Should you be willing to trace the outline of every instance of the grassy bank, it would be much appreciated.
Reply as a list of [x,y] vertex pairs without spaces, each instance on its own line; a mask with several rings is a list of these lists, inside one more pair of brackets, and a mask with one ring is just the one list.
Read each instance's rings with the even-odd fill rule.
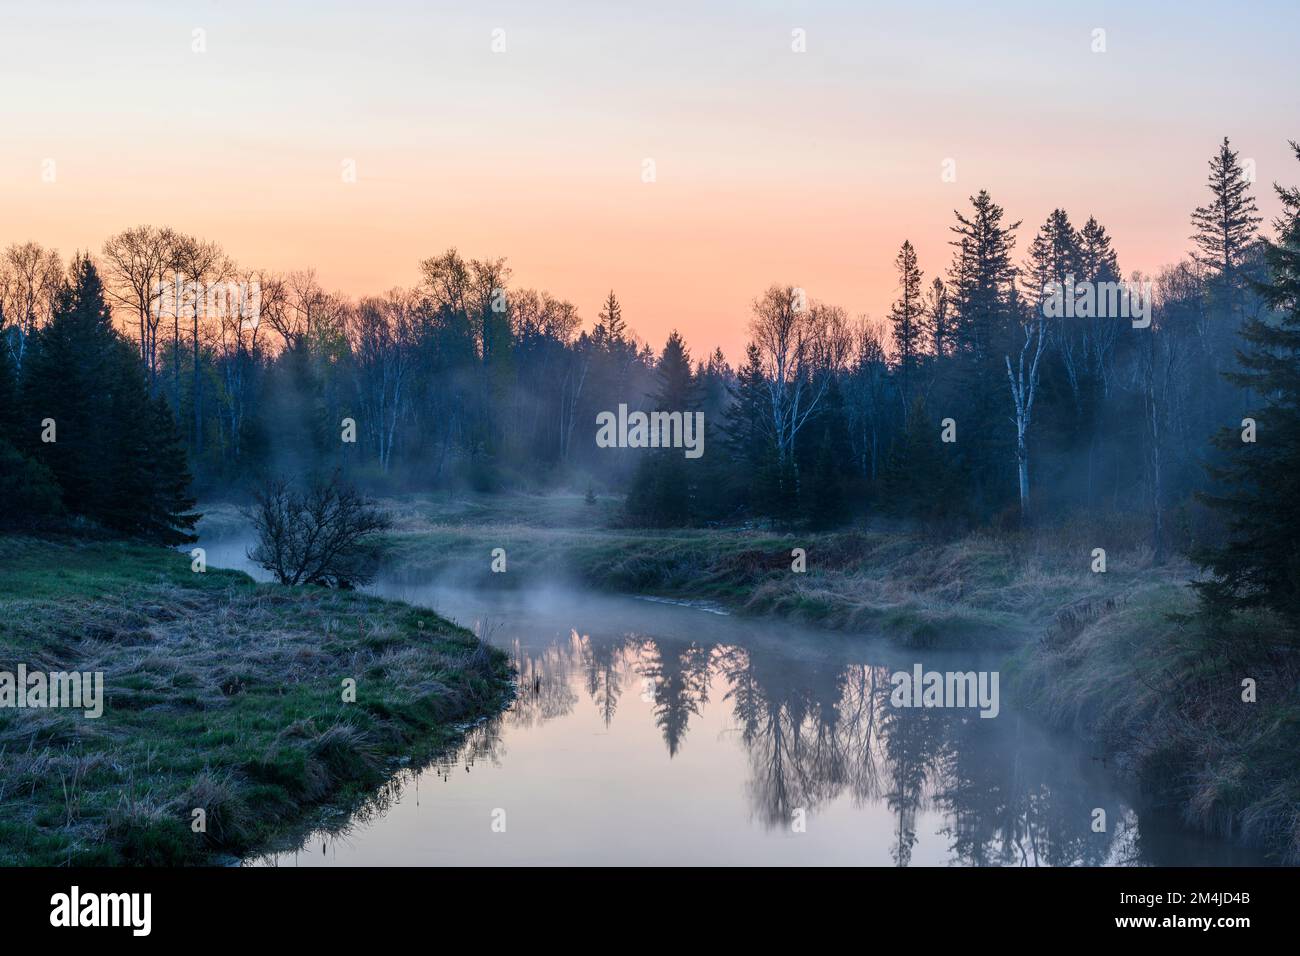
[[[421,760],[455,741],[462,723],[498,711],[509,691],[505,657],[429,611],[350,592],[258,585],[241,573],[212,570],[193,574],[187,557],[164,549],[113,543],[59,543],[0,536],[0,670],[104,672],[105,704],[99,719],[68,709],[0,709],[0,865],[205,863],[229,854],[244,854],[311,822],[320,808],[359,806],[403,759]],[[206,812],[206,833],[192,832],[193,810]],[[355,702],[343,701],[343,680],[356,680]]]
[[[1261,613],[1212,628],[1195,617],[1195,597],[1185,584],[1165,583],[1144,594],[1142,599],[1113,607],[1091,618],[1064,621],[1020,653],[1017,694],[1056,726],[1084,733],[1134,777],[1153,806],[1174,813],[1192,827],[1264,848],[1281,863],[1300,864],[1300,655],[1296,639],[1280,622]],[[1255,681],[1256,702],[1243,701],[1244,679]]]
[[[556,579],[608,591],[712,601],[742,613],[776,615],[829,629],[878,632],[910,646],[1017,646],[1052,625],[1060,613],[1088,613],[1187,574],[1187,568],[1152,569],[1149,552],[1111,547],[1106,575],[1089,570],[1095,537],[1061,532],[1049,539],[1011,536],[972,535],[953,541],[938,541],[899,531],[850,531],[835,533],[786,533],[738,528],[657,531],[618,528],[619,502],[602,499],[590,505],[579,496],[512,496],[494,499],[414,497],[383,502],[397,520],[389,541],[391,573],[421,578],[440,577],[457,584],[511,587]],[[506,551],[506,574],[492,573],[492,550]],[[792,570],[794,548],[806,551],[806,572]]]
[[[500,499],[409,499],[395,504],[394,567],[416,575],[443,575],[468,583],[502,586],[558,577],[606,590],[714,601],[745,613],[773,614],[832,629],[885,633],[899,643],[919,647],[972,645],[1008,647],[1018,697],[1054,725],[1087,736],[1132,778],[1158,812],[1179,817],[1191,827],[1263,847],[1282,861],[1300,863],[1300,764],[1295,743],[1300,729],[1300,661],[1295,642],[1268,618],[1243,619],[1213,634],[1195,620],[1190,581],[1196,570],[1183,559],[1154,564],[1149,549],[1123,545],[1142,536],[1124,525],[1052,529],[1051,533],[976,535],[938,541],[897,530],[794,535],[744,529],[620,530],[618,501],[519,497]],[[496,546],[507,551],[507,574],[491,574],[489,557]],[[791,571],[791,551],[798,546],[807,550],[807,573]],[[1258,686],[1257,703],[1243,703],[1241,681],[1250,676]],[[1107,549],[1106,574],[1090,570],[1095,546]]]
[[[934,540],[898,530],[859,530],[828,534],[787,534],[739,528],[656,531],[620,528],[620,502],[611,498],[589,503],[579,496],[423,497],[385,501],[395,518],[389,573],[501,588],[557,579],[610,591],[709,600],[744,613],[773,614],[827,628],[882,633],[910,647],[998,646],[1013,655],[1007,669],[1019,699],[1056,726],[1085,736],[1136,781],[1154,808],[1195,828],[1262,846],[1286,862],[1300,862],[1300,765],[1296,748],[1300,677],[1295,641],[1267,618],[1246,619],[1212,634],[1191,617],[1196,605],[1187,583],[1196,569],[1177,558],[1155,566],[1147,549],[1122,546],[1141,537],[1130,526],[1063,528],[1035,535],[972,535],[954,540]],[[1241,701],[1241,681],[1250,676],[1258,686],[1256,704]],[[507,573],[491,573],[492,549],[506,549]],[[1092,573],[1092,550],[1106,547],[1107,573]],[[791,571],[791,550],[807,550],[807,573]],[[237,528],[237,517],[217,513],[212,519]]]

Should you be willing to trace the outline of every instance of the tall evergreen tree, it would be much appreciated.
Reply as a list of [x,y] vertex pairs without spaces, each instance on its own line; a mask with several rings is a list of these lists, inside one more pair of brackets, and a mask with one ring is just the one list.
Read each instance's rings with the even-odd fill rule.
[[1250,246],[1254,242],[1257,228],[1261,221],[1248,181],[1238,160],[1238,153],[1230,148],[1229,141],[1226,136],[1219,150],[1210,161],[1208,184],[1212,197],[1210,204],[1195,209],[1192,218],[1195,230],[1191,238],[1195,244],[1194,259],[1231,286],[1245,261]]
[[899,389],[905,418],[908,411],[919,364],[924,351],[926,334],[925,309],[922,293],[922,272],[918,266],[916,253],[910,241],[905,240],[895,261],[899,279],[900,293],[889,313],[898,372]]
[[936,276],[931,283],[926,302],[926,322],[932,338],[932,351],[937,360],[941,360],[950,355],[952,348],[952,334],[950,326],[950,303],[947,289],[942,278]]
[[1099,282],[1119,281],[1122,275],[1118,261],[1117,254],[1112,247],[1112,241],[1105,228],[1091,215],[1078,234],[1080,274],[1079,278],[1086,281]]
[[598,321],[593,331],[593,338],[599,345],[604,346],[608,343],[621,343],[625,341],[627,336],[626,324],[622,316],[622,309],[614,291],[611,289],[598,314]]
[[[1271,275],[1260,291],[1279,319],[1275,322],[1252,317],[1241,330],[1247,349],[1237,352],[1241,370],[1226,377],[1264,397],[1263,407],[1253,415],[1258,430],[1254,441],[1244,441],[1242,431],[1227,428],[1215,441],[1228,457],[1227,465],[1210,469],[1221,490],[1203,496],[1208,504],[1227,515],[1230,535],[1224,545],[1199,551],[1198,562],[1211,573],[1211,579],[1196,584],[1205,611],[1214,617],[1254,606],[1270,608],[1300,622],[1300,497],[1300,188],[1275,187],[1285,210],[1277,222],[1278,241],[1266,244],[1265,256]],[[1300,144],[1291,144],[1300,160]]]
[[[686,523],[692,515],[692,491],[689,468],[701,459],[686,460],[683,448],[661,448],[643,449],[644,457],[638,467],[627,500],[628,513],[653,526],[672,526]],[[679,333],[672,331],[657,364],[659,388],[655,401],[655,411],[693,415],[697,404],[696,391],[689,354]]]
[[1049,215],[1030,245],[1029,258],[1024,271],[1026,294],[1031,304],[1038,305],[1055,290],[1063,291],[1066,284],[1084,281],[1080,236],[1071,223],[1065,210],[1057,208]]
[[22,388],[28,449],[52,473],[60,489],[64,509],[118,532],[171,545],[194,540],[191,530],[198,517],[190,512],[188,465],[169,409],[151,400],[137,350],[114,330],[99,274],[88,257],[78,255],[70,266],[68,280],[58,295],[51,321],[38,333]]
[[954,354],[957,374],[947,397],[951,411],[937,416],[958,419],[961,431],[972,444],[963,455],[970,500],[980,514],[991,514],[1006,504],[1014,488],[1013,471],[1004,464],[1014,459],[1015,433],[1007,429],[1005,356],[1021,344],[1012,341],[1021,326],[1014,302],[1016,271],[1012,258],[1019,221],[1005,225],[1003,208],[993,202],[986,190],[971,198],[973,210],[969,217],[956,213],[957,225],[950,228],[956,237],[949,242],[956,250],[948,287],[954,311]]
[[950,295],[957,312],[957,347],[979,363],[987,363],[995,367],[1000,362],[999,339],[1005,333],[1008,316],[1007,305],[1016,273],[1012,258],[1015,241],[1014,232],[1021,222],[1003,225],[1004,209],[993,202],[986,190],[971,198],[973,212],[969,219],[956,211],[957,225],[949,228],[958,237],[949,243],[957,250],[950,276]]
[[809,431],[817,437],[810,468],[803,469],[799,493],[802,509],[811,527],[821,529],[836,527],[849,518],[850,508],[849,485],[853,472],[853,457],[842,393],[837,380],[832,379],[814,425]]
[[745,362],[737,371],[733,400],[727,411],[724,426],[726,452],[741,483],[743,502],[750,513],[756,515],[771,515],[777,495],[777,448],[770,430],[771,418],[766,409],[767,393],[761,355],[757,345],[751,342],[747,347]]

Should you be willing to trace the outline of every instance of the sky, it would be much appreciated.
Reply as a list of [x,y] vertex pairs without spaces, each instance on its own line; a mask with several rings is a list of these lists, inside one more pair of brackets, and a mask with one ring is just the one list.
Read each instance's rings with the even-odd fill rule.
[[137,223],[165,225],[218,242],[246,268],[314,269],[324,286],[356,297],[418,282],[420,261],[454,246],[466,257],[507,257],[515,286],[542,289],[575,303],[589,328],[608,290],[615,289],[630,325],[657,349],[676,327],[698,358],[719,345],[734,362],[743,352],[752,301],[773,283],[803,287],[810,297],[880,320],[899,290],[893,261],[904,238],[915,244],[927,280],[949,268],[952,215],[983,187],[1021,226],[1018,256],[1053,207],[1064,206],[1078,226],[1093,214],[1112,232],[1123,270],[1155,271],[1187,254],[1190,211],[1205,200],[1206,164],[1225,135],[1255,168],[1260,209],[1270,219],[1279,209],[1270,184],[1300,182],[1287,140],[1300,138],[1300,3],[1129,3],[609,2],[166,2],[0,2],[0,245],[32,239],[64,253],[99,249],[110,234]]

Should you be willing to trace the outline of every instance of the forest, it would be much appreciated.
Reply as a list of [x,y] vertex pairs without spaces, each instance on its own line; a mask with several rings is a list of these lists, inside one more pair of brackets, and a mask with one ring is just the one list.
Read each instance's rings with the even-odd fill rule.
[[[187,537],[192,499],[246,498],[260,480],[338,470],[369,490],[576,490],[626,495],[626,521],[635,526],[733,525],[828,529],[864,518],[919,523],[943,533],[1113,518],[1160,555],[1219,537],[1226,511],[1211,509],[1214,473],[1229,467],[1286,370],[1237,360],[1238,350],[1292,345],[1278,321],[1292,315],[1294,189],[1277,186],[1288,211],[1270,240],[1237,153],[1226,139],[1209,161],[1204,205],[1189,211],[1189,255],[1152,275],[1126,274],[1107,228],[1086,210],[1053,209],[1037,229],[1026,228],[981,190],[949,225],[952,262],[922,264],[906,238],[896,256],[897,301],[881,321],[855,315],[788,281],[757,292],[747,320],[751,340],[739,365],[674,331],[659,349],[639,339],[614,290],[589,325],[573,304],[546,291],[512,288],[506,259],[467,259],[453,248],[419,262],[420,282],[355,301],[327,291],[312,271],[280,273],[237,265],[217,243],[164,227],[131,227],[68,262],[34,242],[9,245],[0,264],[4,336],[0,441],[8,524],[33,526],[73,519],[173,543]],[[706,456],[601,446],[597,423],[620,408],[701,413]],[[1259,426],[1266,446],[1285,418]],[[1211,441],[1224,427],[1242,434],[1235,442]]]
[[[580,582],[599,589],[714,598],[724,585],[744,608],[849,629],[902,623],[913,648],[976,637],[987,648],[1020,646],[1015,693],[1055,725],[1070,725],[1132,765],[1152,799],[1178,805],[1183,821],[1299,859],[1293,705],[1300,587],[1300,186],[1274,185],[1283,213],[1265,224],[1251,177],[1226,137],[1209,161],[1203,204],[1188,211],[1188,256],[1151,274],[1123,270],[1122,251],[1090,210],[1052,209],[1034,230],[980,190],[947,226],[952,260],[925,264],[905,237],[896,256],[897,300],[881,320],[853,315],[784,277],[754,295],[741,362],[674,330],[659,349],[639,338],[614,289],[590,322],[569,302],[543,290],[513,288],[506,259],[467,259],[454,248],[420,261],[418,284],[355,300],[328,291],[311,271],[280,273],[236,264],[217,243],[162,226],[133,226],[68,259],[31,241],[0,252],[0,517],[11,601],[64,587],[39,576],[51,561],[92,591],[122,570],[121,588],[146,588],[150,629],[166,630],[179,592],[213,629],[239,616],[234,638],[256,667],[230,674],[218,639],[182,638],[213,659],[197,681],[219,702],[250,687],[278,702],[281,663],[257,647],[267,593],[239,574],[192,575],[155,547],[194,544],[202,515],[258,504],[249,559],[295,590],[294,642],[318,641],[316,607],[447,635],[445,648],[407,639],[402,654],[461,657],[473,636],[356,591],[389,564],[429,581],[444,575],[427,562],[495,549],[499,517],[562,496],[589,516],[531,539],[512,522],[511,568],[587,566]],[[188,861],[219,846],[171,832],[164,855],[136,845],[157,821],[117,826],[104,803],[113,840],[86,843],[111,861]],[[449,714],[497,706],[504,682],[503,654],[474,655]],[[164,719],[146,708],[156,658],[120,659],[119,719]],[[116,604],[100,602],[82,638],[94,653],[125,653],[149,628],[116,629]],[[440,522],[435,504],[455,500],[497,502],[498,518]],[[246,784],[298,753],[224,754]],[[20,633],[24,648],[61,647],[59,610]],[[1080,536],[1124,555],[1111,575],[1089,575]],[[1261,712],[1222,703],[1244,678],[1266,689]],[[378,732],[347,724],[301,742],[316,761],[343,735]],[[290,817],[323,796],[301,781],[280,795]],[[361,745],[330,775],[332,793],[369,762]],[[219,844],[243,853],[274,828],[263,820]],[[789,574],[790,536],[808,545],[815,575]],[[399,703],[422,688],[415,667],[384,689]],[[689,647],[702,702],[711,655]],[[371,636],[361,618],[356,640],[378,655],[397,638]],[[177,772],[167,785],[178,795],[201,785]],[[69,809],[63,854],[82,838]],[[446,713],[409,714],[422,733]],[[321,541],[341,560],[315,560]],[[118,783],[103,770],[105,801]]]

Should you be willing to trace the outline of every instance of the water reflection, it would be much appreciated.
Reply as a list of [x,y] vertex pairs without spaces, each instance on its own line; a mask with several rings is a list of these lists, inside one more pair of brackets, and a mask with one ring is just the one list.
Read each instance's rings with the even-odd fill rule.
[[[952,862],[971,865],[1100,865],[1130,854],[1120,838],[1132,828],[1132,816],[1113,794],[1098,805],[1080,781],[1078,754],[1062,759],[1060,749],[1040,734],[1027,732],[1023,717],[983,721],[969,712],[893,708],[889,703],[891,667],[881,665],[809,662],[752,653],[744,647],[695,642],[683,643],[639,635],[597,638],[572,631],[567,641],[555,641],[536,654],[516,640],[508,645],[520,676],[520,695],[511,710],[473,730],[461,751],[441,764],[445,774],[453,765],[505,758],[503,742],[511,729],[526,729],[569,714],[582,703],[593,707],[605,727],[613,725],[624,688],[637,687],[649,703],[668,759],[685,747],[691,725],[717,692],[747,753],[750,778],[744,783],[754,817],[767,829],[790,828],[799,808],[810,814],[847,793],[854,806],[884,802],[894,819],[890,856],[900,867],[910,863],[918,813],[932,808],[944,814]],[[1117,825],[1102,834],[1092,832],[1093,808],[1100,805]]]
[[[894,708],[889,675],[916,658],[872,642],[726,618],[619,598],[567,597],[561,600],[453,595],[388,581],[383,593],[428,604],[474,628],[510,654],[518,674],[518,697],[509,710],[470,729],[462,745],[423,770],[398,775],[374,808],[308,841],[335,853],[288,852],[260,861],[279,864],[330,863],[767,862],[1055,866],[1255,862],[1220,844],[1143,828],[1105,767],[1071,742],[1049,735],[1005,703],[997,719],[980,719],[976,710]],[[484,814],[498,806],[513,814],[509,838],[491,839]],[[420,808],[421,781],[443,785],[432,808]],[[968,655],[951,660],[955,670],[981,666]],[[1106,830],[1093,832],[1094,812],[1105,810]],[[940,656],[926,655],[926,665],[943,666]],[[575,619],[600,626],[564,627]]]

